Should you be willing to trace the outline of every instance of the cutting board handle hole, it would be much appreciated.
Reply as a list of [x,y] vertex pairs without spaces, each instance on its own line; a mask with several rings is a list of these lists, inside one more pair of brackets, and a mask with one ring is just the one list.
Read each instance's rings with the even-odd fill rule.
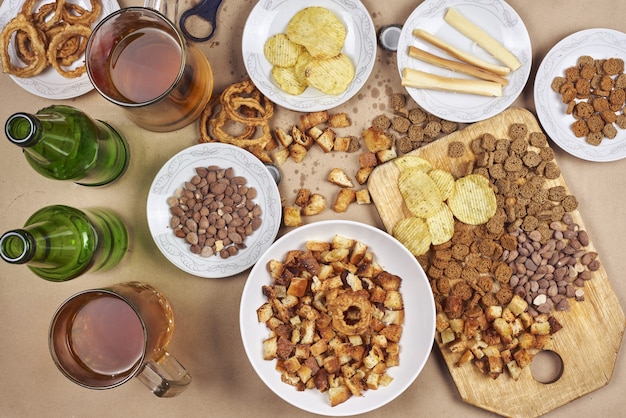
[[550,384],[559,380],[563,373],[563,360],[559,354],[550,350],[543,350],[536,354],[530,366],[531,376],[537,381],[544,384]]

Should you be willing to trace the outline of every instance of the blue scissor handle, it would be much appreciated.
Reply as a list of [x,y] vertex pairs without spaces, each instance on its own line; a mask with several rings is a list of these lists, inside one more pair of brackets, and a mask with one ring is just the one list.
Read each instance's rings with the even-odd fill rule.
[[[180,28],[184,35],[189,39],[196,42],[203,42],[209,40],[213,35],[216,29],[217,23],[217,12],[223,0],[202,0],[200,3],[182,13],[179,23]],[[193,35],[187,31],[186,24],[186,19],[192,16],[197,16],[211,25],[211,31],[207,36],[200,38]]]

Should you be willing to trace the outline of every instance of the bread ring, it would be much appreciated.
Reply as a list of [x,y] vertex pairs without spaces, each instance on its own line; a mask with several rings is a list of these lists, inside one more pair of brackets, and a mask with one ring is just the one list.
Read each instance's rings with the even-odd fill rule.
[[[335,330],[346,335],[360,335],[365,333],[369,330],[372,316],[372,306],[369,300],[369,294],[367,290],[359,290],[357,291],[347,290],[328,301],[328,310],[332,319],[332,325]],[[358,320],[354,320],[348,317],[349,313],[358,314]]]

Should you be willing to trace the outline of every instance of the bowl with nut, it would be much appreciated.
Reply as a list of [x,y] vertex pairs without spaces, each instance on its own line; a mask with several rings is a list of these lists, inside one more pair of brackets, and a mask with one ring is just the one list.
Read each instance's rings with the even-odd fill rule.
[[282,210],[277,184],[267,167],[251,153],[236,146],[218,143],[205,143],[192,146],[183,150],[168,160],[159,171],[152,182],[147,199],[147,213],[148,225],[155,244],[166,258],[181,270],[196,276],[208,278],[222,278],[237,274],[252,266],[274,241],[279,229]]
[[303,410],[327,416],[342,416],[360,414],[382,407],[403,393],[418,377],[430,355],[435,331],[435,310],[433,297],[424,271],[409,251],[390,235],[375,227],[352,221],[330,220],[308,224],[293,230],[278,239],[259,259],[251,271],[243,291],[240,306],[240,329],[246,353],[259,378],[277,395],[285,401]]

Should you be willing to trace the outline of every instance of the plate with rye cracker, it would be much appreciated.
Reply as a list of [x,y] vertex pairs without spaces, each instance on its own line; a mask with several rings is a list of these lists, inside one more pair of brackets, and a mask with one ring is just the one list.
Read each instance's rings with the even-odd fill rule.
[[[458,365],[460,353],[454,353],[441,340],[439,332],[436,341],[462,399],[469,404],[506,416],[515,417],[540,416],[600,388],[609,383],[623,336],[626,323],[624,313],[613,290],[604,267],[599,262],[599,267],[592,272],[590,280],[584,282],[584,300],[572,300],[568,310],[549,312],[563,328],[543,339],[545,343],[539,352],[555,354],[561,363],[561,371],[555,375],[550,384],[533,376],[532,363],[521,369],[516,380],[505,371],[495,378],[483,373],[470,362]],[[457,178],[467,174],[476,163],[474,153],[469,149],[473,140],[489,133],[498,138],[507,138],[511,124],[525,124],[529,133],[542,131],[533,113],[521,108],[511,108],[496,116],[449,135],[410,154],[426,159],[436,168],[448,170]],[[392,161],[376,168],[369,177],[368,188],[386,230],[391,233],[395,224],[410,214],[397,185],[400,171]],[[561,186],[568,192],[565,180],[561,174],[545,181],[545,187]],[[465,151],[458,157],[452,158],[448,155],[450,143],[465,144]],[[584,223],[577,209],[568,212],[581,230],[585,230]],[[595,251],[594,244],[589,240],[586,251]]]

